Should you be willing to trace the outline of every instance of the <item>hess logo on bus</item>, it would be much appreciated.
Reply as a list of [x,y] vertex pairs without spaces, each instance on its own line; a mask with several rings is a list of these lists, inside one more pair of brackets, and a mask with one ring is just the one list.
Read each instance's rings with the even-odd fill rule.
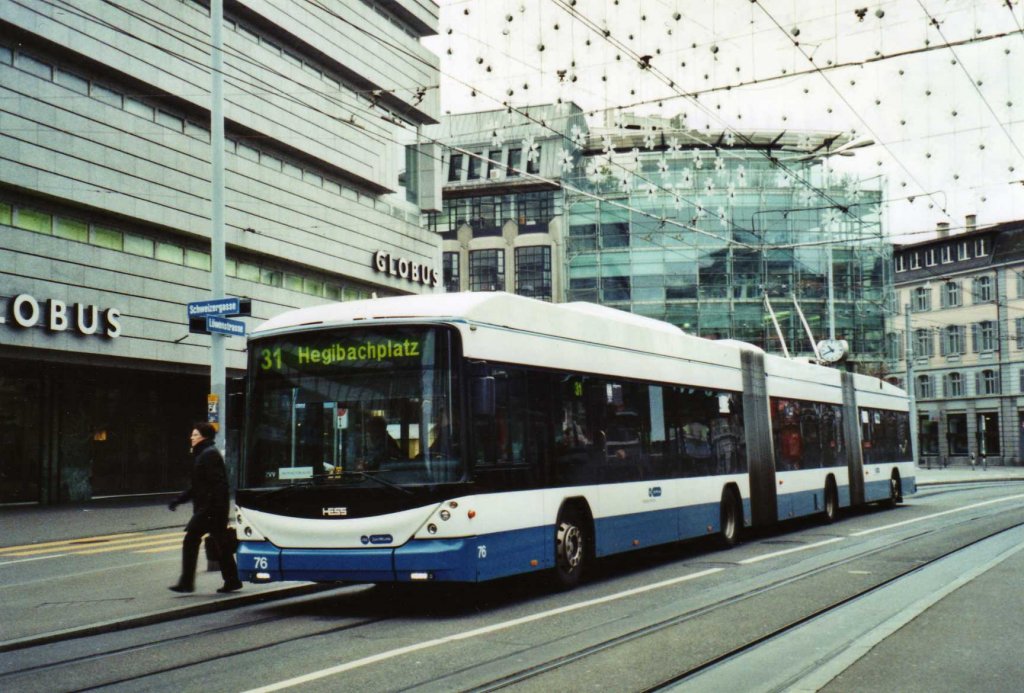
[[347,516],[347,507],[322,507],[322,516],[327,517],[338,517]]

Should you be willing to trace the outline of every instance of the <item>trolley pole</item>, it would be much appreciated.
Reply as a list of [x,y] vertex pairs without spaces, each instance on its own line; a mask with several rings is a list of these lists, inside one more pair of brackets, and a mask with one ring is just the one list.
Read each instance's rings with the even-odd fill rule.
[[913,341],[911,326],[910,304],[906,303],[905,308],[906,357],[907,387],[909,406],[909,415],[910,439],[912,458],[918,465],[918,424],[916,406],[916,384],[914,380],[914,373],[913,362],[914,358]]
[[[225,295],[224,178],[223,62],[222,43],[223,0],[210,0],[211,26],[211,162],[212,166],[211,181],[211,299],[223,299]],[[226,395],[225,334],[211,333],[211,359],[209,412],[211,421],[216,423],[221,435],[220,443],[227,460],[227,399]]]

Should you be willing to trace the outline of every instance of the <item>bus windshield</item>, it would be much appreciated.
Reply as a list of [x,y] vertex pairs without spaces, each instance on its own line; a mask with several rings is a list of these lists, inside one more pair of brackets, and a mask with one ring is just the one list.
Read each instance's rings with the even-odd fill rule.
[[244,480],[249,487],[313,483],[351,483],[373,477],[384,484],[432,484],[460,481],[464,475],[453,411],[452,332],[439,328],[417,327],[391,327],[371,329],[351,328],[302,332],[253,341],[249,346],[250,383]]

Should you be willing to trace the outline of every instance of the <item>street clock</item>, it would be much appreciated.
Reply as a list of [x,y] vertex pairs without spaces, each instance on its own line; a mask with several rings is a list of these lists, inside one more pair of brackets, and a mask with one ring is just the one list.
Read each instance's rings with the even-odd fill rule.
[[829,363],[835,363],[842,359],[847,353],[848,349],[848,345],[845,340],[827,339],[822,339],[817,346],[819,355],[822,361]]

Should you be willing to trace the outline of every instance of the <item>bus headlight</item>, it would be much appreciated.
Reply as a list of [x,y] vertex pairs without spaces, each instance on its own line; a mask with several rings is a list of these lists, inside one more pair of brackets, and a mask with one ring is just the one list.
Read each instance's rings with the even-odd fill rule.
[[439,514],[440,518],[444,521],[448,521],[450,518],[450,512],[447,510],[441,510]]
[[427,525],[427,530],[429,534],[436,534],[438,530],[438,529],[436,525],[432,523],[431,523]]

